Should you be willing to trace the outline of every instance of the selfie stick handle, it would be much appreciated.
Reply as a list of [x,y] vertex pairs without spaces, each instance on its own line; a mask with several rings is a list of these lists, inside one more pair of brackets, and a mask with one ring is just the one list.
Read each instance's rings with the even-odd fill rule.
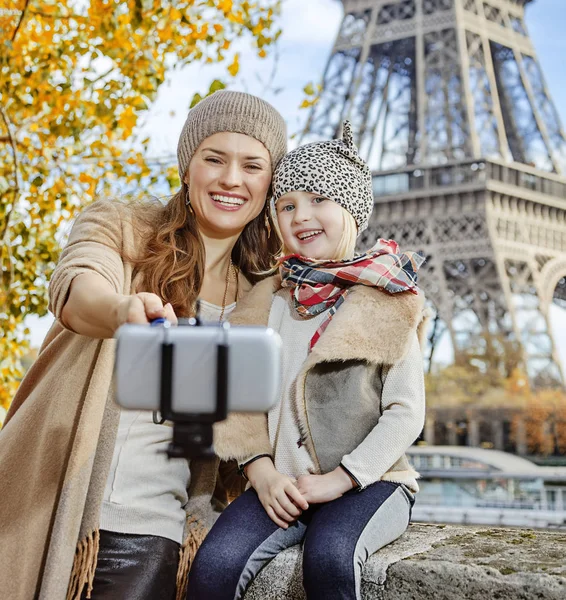
[[230,326],[225,322],[221,325],[223,333],[223,339],[217,346],[217,350],[216,401],[216,410],[215,421],[223,420],[227,418],[228,410],[228,390],[229,368],[229,352],[228,333]]
[[[160,403],[161,421],[153,420],[159,424],[168,420],[173,421],[173,439],[167,451],[169,458],[193,458],[206,456],[213,457],[213,423],[227,418],[228,408],[229,354],[229,324],[224,322],[221,326],[222,338],[217,345],[216,386],[216,403],[215,412],[211,414],[188,414],[175,412],[172,405],[174,366],[174,344],[169,341],[169,329],[171,325],[167,320],[156,319],[151,325],[162,325],[164,329],[164,335],[161,347]],[[193,318],[188,321],[189,326],[201,326],[201,320]]]

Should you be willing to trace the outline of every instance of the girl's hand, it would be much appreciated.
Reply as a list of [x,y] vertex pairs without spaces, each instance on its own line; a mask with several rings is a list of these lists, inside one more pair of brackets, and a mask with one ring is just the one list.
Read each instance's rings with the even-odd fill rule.
[[253,462],[246,469],[246,475],[255,490],[262,505],[273,522],[284,530],[303,513],[301,512],[308,509],[308,504],[297,488],[293,479],[278,472],[275,468],[270,458],[264,457]]
[[324,503],[329,502],[338,498],[354,487],[354,483],[346,472],[340,466],[333,471],[323,475],[303,475],[298,478],[297,487],[307,502],[312,503]]
[[156,294],[140,292],[136,294],[123,297],[118,306],[117,315],[118,326],[127,323],[148,323],[157,318],[164,318],[171,322],[173,325],[177,325],[177,318],[171,305],[168,303],[164,306],[162,301]]

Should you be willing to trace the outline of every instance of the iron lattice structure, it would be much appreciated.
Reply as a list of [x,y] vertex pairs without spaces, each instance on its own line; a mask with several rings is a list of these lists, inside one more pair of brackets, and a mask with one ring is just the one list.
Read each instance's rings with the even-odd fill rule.
[[374,172],[375,209],[369,229],[361,241],[365,247],[379,237],[394,238],[405,247],[425,250],[428,260],[420,281],[451,336],[455,352],[471,347],[484,348],[495,340],[517,340],[530,380],[540,386],[565,382],[549,322],[549,307],[553,301],[566,307],[566,139],[525,26],[524,13],[529,0],[343,0],[345,15],[324,74],[320,99],[311,111],[301,142],[336,137],[345,117],[351,120],[359,150]]

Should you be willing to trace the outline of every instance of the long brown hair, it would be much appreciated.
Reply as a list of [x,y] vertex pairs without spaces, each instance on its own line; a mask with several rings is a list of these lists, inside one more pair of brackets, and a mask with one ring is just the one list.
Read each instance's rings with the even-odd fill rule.
[[[147,225],[150,229],[150,235],[139,257],[131,259],[135,270],[140,273],[142,290],[154,293],[160,297],[164,303],[170,302],[177,316],[184,317],[193,315],[204,277],[205,267],[205,250],[194,213],[187,207],[188,187],[183,182],[181,189],[164,206],[156,201],[149,205],[145,202],[134,205],[134,216],[144,224],[145,236],[147,236]],[[232,261],[242,274],[252,283],[259,281],[265,272],[273,266],[274,259],[280,250],[280,244],[274,232],[269,235],[265,223],[268,208],[267,202],[260,214],[245,227],[232,251]]]

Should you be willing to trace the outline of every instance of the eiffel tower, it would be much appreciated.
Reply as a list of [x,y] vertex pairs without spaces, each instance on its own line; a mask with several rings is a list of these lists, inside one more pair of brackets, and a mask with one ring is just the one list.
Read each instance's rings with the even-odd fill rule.
[[549,94],[525,24],[525,7],[532,0],[342,0],[345,15],[324,73],[320,98],[311,111],[302,138],[303,143],[337,136],[344,118],[351,120],[360,152],[372,168],[376,209],[361,244],[365,246],[380,237],[396,239],[404,248],[423,249],[429,259],[420,281],[452,341],[455,353],[470,347],[485,349],[487,344],[515,343],[532,385],[564,385],[564,376],[549,323],[549,308],[552,302],[566,306],[566,137]]

